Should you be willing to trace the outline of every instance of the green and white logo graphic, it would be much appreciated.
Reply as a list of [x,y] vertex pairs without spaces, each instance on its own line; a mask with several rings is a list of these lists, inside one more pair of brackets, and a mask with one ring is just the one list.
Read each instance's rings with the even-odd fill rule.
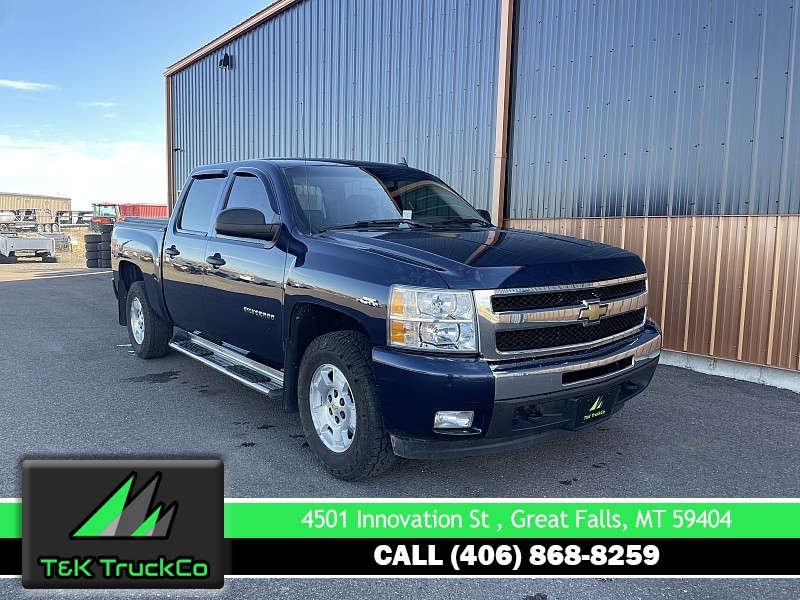
[[133,539],[168,539],[178,505],[175,501],[166,510],[163,502],[153,506],[153,501],[162,473],[158,472],[149,480],[135,496],[131,497],[131,493],[137,474],[133,471],[70,535],[70,539],[126,538]]

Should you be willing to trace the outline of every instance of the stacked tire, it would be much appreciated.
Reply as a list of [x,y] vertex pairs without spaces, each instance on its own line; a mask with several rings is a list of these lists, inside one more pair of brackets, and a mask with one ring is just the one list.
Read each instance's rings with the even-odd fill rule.
[[90,268],[111,268],[111,239],[113,224],[101,225],[101,232],[84,235],[86,262],[86,266]]

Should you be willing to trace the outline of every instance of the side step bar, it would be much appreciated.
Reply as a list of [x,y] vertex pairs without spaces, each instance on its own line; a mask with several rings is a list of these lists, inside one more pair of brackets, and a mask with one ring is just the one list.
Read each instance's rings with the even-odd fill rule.
[[178,330],[170,342],[170,347],[218,371],[255,390],[265,394],[272,399],[281,400],[283,395],[283,373],[252,360],[231,349],[216,344],[189,332]]

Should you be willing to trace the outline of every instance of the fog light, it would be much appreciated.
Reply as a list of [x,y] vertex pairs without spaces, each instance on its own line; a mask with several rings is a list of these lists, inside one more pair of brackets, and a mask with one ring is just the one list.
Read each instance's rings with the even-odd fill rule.
[[461,429],[471,427],[474,419],[474,411],[440,411],[435,414],[434,423],[434,429]]

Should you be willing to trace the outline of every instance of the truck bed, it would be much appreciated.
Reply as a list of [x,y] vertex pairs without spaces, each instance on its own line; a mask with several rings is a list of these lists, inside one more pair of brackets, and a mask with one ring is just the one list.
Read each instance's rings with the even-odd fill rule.
[[55,260],[55,240],[51,238],[40,236],[22,236],[11,234],[0,234],[0,258],[7,259],[15,259],[21,252],[23,256],[25,255],[33,255],[45,259]]
[[165,230],[170,219],[166,218],[131,217],[126,217],[123,223],[134,225],[139,229]]

